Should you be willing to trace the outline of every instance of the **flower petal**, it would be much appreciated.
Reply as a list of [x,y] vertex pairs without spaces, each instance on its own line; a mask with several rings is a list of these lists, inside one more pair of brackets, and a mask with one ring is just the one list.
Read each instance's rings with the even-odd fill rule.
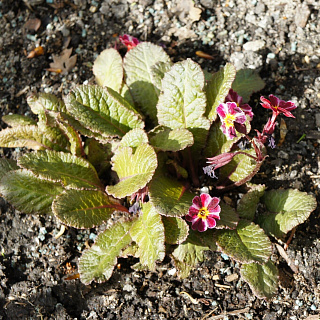
[[216,211],[212,211],[219,205],[220,199],[216,197],[213,197],[208,205],[207,208],[210,213],[213,212],[218,212]]
[[216,219],[215,221],[214,217],[210,216],[208,216],[206,220],[207,220],[207,227],[210,228],[214,228],[216,225]]
[[217,113],[221,119],[224,119],[226,116],[228,112],[228,110],[227,105],[222,103],[222,104],[219,105],[216,110],[217,112]]
[[206,193],[204,193],[200,195],[202,206],[203,207],[207,208],[210,203],[212,199],[210,195]]
[[200,197],[198,196],[197,196],[193,198],[193,207],[198,209],[199,211],[202,207],[202,202]]
[[194,230],[198,230],[199,232],[203,232],[207,230],[207,226],[206,219],[205,220],[203,219],[199,219],[199,220],[192,224],[192,229]]

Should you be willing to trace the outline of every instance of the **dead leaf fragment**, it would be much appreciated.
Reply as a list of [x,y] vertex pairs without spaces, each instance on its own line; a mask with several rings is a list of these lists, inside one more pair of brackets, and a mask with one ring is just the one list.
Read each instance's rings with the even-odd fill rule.
[[37,18],[33,18],[35,19],[29,19],[24,25],[24,29],[37,31],[40,28],[41,24],[41,20]]
[[44,48],[41,46],[39,46],[37,47],[30,52],[27,57],[29,59],[39,56],[44,54]]
[[[55,72],[65,74],[69,72],[76,64],[77,59],[77,55],[76,54],[70,57],[72,50],[72,48],[68,49],[64,49],[61,53],[60,55],[52,55],[53,57],[53,61],[54,62],[50,63],[50,68],[45,70],[47,70],[53,72]],[[60,71],[55,71],[55,70],[59,70]]]

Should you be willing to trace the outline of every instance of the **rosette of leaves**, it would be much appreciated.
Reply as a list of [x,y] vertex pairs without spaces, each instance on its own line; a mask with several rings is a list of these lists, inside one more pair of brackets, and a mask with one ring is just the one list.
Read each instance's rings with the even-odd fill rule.
[[[217,224],[217,229],[201,233],[191,230],[184,219],[196,193],[191,191],[199,187],[202,170],[207,158],[236,149],[242,134],[230,141],[222,133],[216,111],[217,106],[224,101],[231,86],[248,100],[252,92],[259,90],[265,85],[258,75],[249,70],[240,70],[237,74],[233,65],[229,64],[216,73],[209,75],[207,81],[199,65],[189,59],[173,64],[161,47],[145,42],[134,47],[122,58],[115,49],[108,49],[102,52],[94,63],[93,71],[98,85],[82,85],[73,90],[62,100],[50,94],[41,93],[28,98],[28,103],[37,120],[21,115],[8,115],[1,118],[9,127],[0,132],[0,146],[10,148],[23,147],[33,150],[22,155],[15,161],[3,158],[0,162],[0,192],[12,205],[23,212],[33,214],[53,214],[65,225],[77,228],[90,228],[106,224],[105,231],[99,234],[91,248],[83,252],[79,265],[80,280],[84,283],[107,281],[111,276],[118,257],[136,256],[140,261],[134,268],[155,270],[156,261],[163,261],[166,252],[170,253],[182,277],[186,277],[195,265],[203,260],[205,251],[219,249],[242,263],[241,274],[259,297],[269,297],[275,292],[277,285],[276,265],[270,260],[271,243],[267,235],[282,237],[295,226],[304,221],[315,207],[315,200],[306,194],[291,190],[281,192],[265,191],[263,186],[252,186],[240,201],[237,210],[221,202],[221,218]],[[241,154],[220,170],[219,180],[212,180],[212,186],[221,190],[242,184],[261,164]],[[131,199],[138,199],[148,189],[148,197],[137,203],[139,208],[136,214],[130,213]],[[261,196],[266,206],[266,215],[256,216],[256,208]],[[250,148],[243,152],[252,153],[254,149]],[[249,134],[250,128],[248,119],[246,128]]]

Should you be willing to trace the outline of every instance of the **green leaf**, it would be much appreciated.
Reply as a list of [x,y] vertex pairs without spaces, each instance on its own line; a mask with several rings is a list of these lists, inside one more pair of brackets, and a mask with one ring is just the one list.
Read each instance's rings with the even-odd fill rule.
[[94,166],[98,174],[98,176],[102,176],[108,169],[110,169],[111,165],[110,161],[112,156],[111,145],[110,143],[100,144],[97,140],[93,139],[87,139],[86,142],[85,147],[85,151],[87,156],[87,160]]
[[123,79],[123,75],[122,58],[116,49],[110,48],[102,51],[96,59],[93,66],[93,72],[95,76],[97,84],[103,87],[109,87],[118,92],[119,92],[122,84]]
[[113,212],[118,211],[128,212],[128,210],[103,192],[96,190],[76,190],[72,189],[70,190],[66,190],[56,198],[52,206],[53,213],[65,224],[77,228],[92,228],[99,225],[108,220]]
[[150,143],[157,149],[164,151],[169,151],[176,152],[184,149],[189,146],[193,145],[194,142],[192,133],[186,129],[176,129],[172,130],[168,128],[163,128],[156,133],[150,137]]
[[19,169],[19,168],[16,161],[11,159],[1,158],[0,159],[0,181],[4,175],[11,171]]
[[78,156],[83,156],[84,154],[82,143],[82,140],[79,133],[75,130],[75,128],[67,123],[67,121],[62,120],[61,117],[57,117],[57,123],[59,127],[59,128],[65,135],[68,139],[68,141],[70,144],[70,150],[73,155]]
[[151,67],[151,74],[152,82],[161,92],[162,86],[162,80],[166,72],[168,72],[172,66],[172,65],[171,61],[167,62],[159,62],[155,64],[155,65]]
[[80,278],[83,283],[87,285],[94,281],[101,283],[108,280],[111,276],[118,257],[120,254],[121,250],[131,243],[131,238],[129,234],[129,230],[133,223],[129,221],[127,222],[118,222],[113,225],[102,233],[98,235],[94,244],[91,248],[85,251],[80,258],[78,270],[80,274]]
[[135,153],[132,155],[132,148],[126,147],[118,149],[115,155],[112,159],[113,169],[118,175],[120,181],[115,185],[106,187],[106,192],[111,195],[117,198],[122,198],[130,195],[142,188],[150,181],[158,164],[156,154],[152,147],[147,144],[141,144],[136,149]]
[[96,86],[79,86],[66,97],[66,105],[69,113],[86,129],[102,135],[104,137],[122,137],[127,132],[134,128],[143,128],[144,124],[138,115],[128,108],[130,106],[128,102],[113,90],[109,88],[103,88]]
[[163,49],[160,47],[148,42],[144,42],[139,44],[128,52],[127,53],[124,59],[124,67],[127,85],[129,86],[131,93],[135,101],[142,110],[144,114],[149,116],[155,124],[157,121],[157,112],[156,107],[160,90],[153,81],[152,68],[155,65],[160,62],[169,63],[170,59]]
[[186,187],[183,183],[175,179],[168,177],[163,170],[159,168],[156,172],[152,180],[149,185],[149,194],[150,200],[156,208],[162,215],[174,217],[180,217],[188,214],[189,207],[192,205],[192,201],[195,195],[189,192]]
[[181,278],[185,278],[189,276],[190,272],[198,263],[203,261],[205,257],[204,252],[210,249],[208,246],[202,244],[196,236],[194,231],[190,230],[190,233],[186,241],[181,244],[179,244],[177,248],[173,251],[172,255],[175,264],[178,270],[178,273]]
[[221,201],[220,202],[219,204],[221,208],[220,216],[220,220],[217,220],[217,223],[216,228],[218,229],[225,228],[230,229],[234,229],[237,227],[239,220],[239,216],[235,210],[235,209],[225,203]]
[[219,104],[224,103],[226,97],[236,76],[236,71],[235,67],[231,64],[227,62],[226,66],[215,73],[207,84],[206,88],[207,102],[207,111],[209,120],[213,121],[217,118],[217,114],[216,109],[219,105]]
[[248,102],[252,93],[262,90],[265,86],[265,83],[261,78],[257,72],[252,69],[242,69],[238,71],[237,72],[236,77],[232,85],[232,89],[238,93],[238,95],[242,96],[243,100],[244,103]]
[[247,193],[243,195],[239,202],[237,207],[237,211],[239,214],[240,218],[245,219],[252,221],[254,218],[256,212],[257,206],[260,200],[264,193],[265,187],[264,185],[259,185],[249,184],[247,185],[251,188],[247,191]]
[[[227,178],[231,181],[234,182],[239,182],[247,177],[252,173],[258,163],[255,160],[248,156],[243,154],[236,154],[231,161],[220,169],[219,182],[222,181]],[[243,152],[256,156],[255,150],[252,148],[247,150],[243,150]]]
[[168,244],[179,244],[185,241],[189,233],[189,228],[186,222],[182,219],[178,217],[168,217],[162,216],[162,221],[164,225],[165,231],[165,242]]
[[225,229],[221,230],[217,230],[216,239],[218,245],[222,250],[223,252],[232,257],[236,260],[245,263],[257,262],[261,264],[268,260],[272,252],[271,242],[262,229],[257,225],[251,222],[243,220],[240,220],[236,230],[231,230]]
[[144,130],[138,128],[130,131],[121,139],[120,146],[122,147],[126,147],[137,148],[139,145],[144,144],[149,142],[148,139],[148,137]]
[[9,126],[14,127],[26,125],[36,125],[36,121],[33,119],[29,117],[22,115],[16,114],[13,114],[9,115],[5,115],[2,117],[2,121],[6,123]]
[[72,188],[88,188],[92,189],[103,188],[96,171],[92,165],[87,160],[72,155],[68,153],[49,151],[40,151],[38,152],[26,154],[19,158],[18,163],[20,166],[33,172],[37,176],[44,179],[56,182],[61,182],[65,187]]
[[66,108],[64,102],[60,99],[54,95],[49,93],[40,93],[38,94],[29,96],[27,99],[27,102],[33,113],[39,115],[41,119],[45,114],[45,111],[64,112],[66,112]]
[[1,131],[0,132],[0,146],[10,148],[22,147],[26,147],[32,149],[37,150],[45,148],[49,143],[46,137],[43,133],[37,126],[31,125],[22,126],[11,128],[7,128]]
[[136,242],[138,246],[137,254],[140,259],[140,263],[146,266],[151,270],[155,270],[155,262],[164,260],[165,253],[165,249],[164,242],[165,238],[164,233],[164,227],[160,215],[150,202],[144,203],[141,209],[141,214],[137,220],[134,223],[130,230],[130,234],[132,238],[132,240]]
[[203,91],[204,83],[204,75],[199,65],[189,59],[175,64],[165,75],[162,82],[162,89],[157,107],[159,124],[174,129],[188,129],[193,134],[195,146],[201,147],[204,143],[208,131],[210,126],[210,122],[204,115],[206,104],[206,98]]
[[0,183],[0,194],[8,200],[14,207],[23,212],[32,214],[36,213],[43,214],[51,214],[52,212],[51,208],[52,202],[56,197],[58,195],[64,190],[61,184],[49,181],[45,181],[34,176],[30,171],[24,170],[9,171],[2,179]]
[[251,289],[255,295],[259,298],[264,298],[269,299],[273,297],[277,293],[278,289],[278,269],[270,259],[267,263],[261,265],[256,263],[244,264],[242,265],[240,270],[242,278],[248,283]]
[[307,193],[292,189],[286,190],[276,190],[266,191],[261,200],[266,206],[269,213],[262,215],[258,217],[258,222],[267,233],[279,238],[283,237],[284,235],[295,227],[307,220],[311,213],[311,212],[315,210],[317,205],[316,199],[312,195],[308,195]]
[[230,152],[232,146],[240,140],[242,136],[241,134],[237,133],[237,137],[236,137],[231,140],[227,140],[226,136],[222,131],[220,128],[221,126],[221,122],[219,121],[213,123],[210,128],[209,133],[207,140],[206,147],[204,151],[204,155],[206,158],[213,157],[219,154],[223,153]]

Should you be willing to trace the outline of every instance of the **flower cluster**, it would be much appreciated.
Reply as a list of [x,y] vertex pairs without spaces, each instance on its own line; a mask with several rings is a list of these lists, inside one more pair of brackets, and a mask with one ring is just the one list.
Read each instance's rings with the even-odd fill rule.
[[119,39],[122,44],[126,46],[128,51],[139,44],[141,42],[136,38],[126,34],[122,35],[124,36],[119,36]]

